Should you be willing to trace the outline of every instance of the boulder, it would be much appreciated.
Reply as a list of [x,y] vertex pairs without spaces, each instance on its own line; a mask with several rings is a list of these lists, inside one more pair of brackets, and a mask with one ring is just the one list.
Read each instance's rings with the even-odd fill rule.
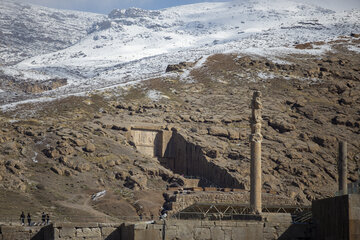
[[292,131],[296,129],[295,125],[283,119],[279,118],[274,118],[276,119],[270,119],[269,121],[269,125],[274,129],[280,132],[281,133],[288,132]]
[[323,147],[328,147],[328,148],[336,145],[336,141],[337,141],[335,137],[330,136],[316,135],[318,136],[314,136],[313,139],[314,142]]
[[64,171],[58,167],[57,166],[53,166],[49,169],[52,171],[57,174],[61,176],[64,175]]
[[76,146],[81,147],[85,146],[86,142],[84,140],[80,139],[73,139],[72,141]]
[[228,137],[229,135],[228,130],[224,128],[220,127],[216,127],[214,126],[209,128],[208,129],[208,134],[214,136],[224,137]]
[[236,140],[240,139],[240,134],[239,130],[232,129],[228,129],[228,138],[231,140]]
[[47,148],[42,151],[45,155],[46,156],[49,158],[53,158],[52,159],[56,158],[60,156],[59,151],[52,147],[49,148]]
[[9,155],[16,152],[17,151],[17,147],[15,142],[8,142],[4,144],[3,145],[3,153]]
[[90,153],[95,152],[96,148],[94,144],[91,143],[87,143],[83,149],[85,152],[89,152]]
[[126,177],[126,179],[124,185],[124,186],[129,188],[132,189],[146,189],[147,185],[147,177],[145,175],[137,174],[135,175]]

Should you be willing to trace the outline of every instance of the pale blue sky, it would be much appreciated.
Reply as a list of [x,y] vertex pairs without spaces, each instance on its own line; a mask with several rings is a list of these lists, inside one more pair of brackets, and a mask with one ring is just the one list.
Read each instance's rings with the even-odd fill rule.
[[[160,9],[173,6],[202,2],[214,2],[229,1],[227,0],[22,0],[23,2],[32,3],[39,5],[55,8],[65,9],[69,9],[92,12],[102,13],[107,14],[113,9],[118,8],[122,9],[124,8],[135,7],[147,9]],[[353,8],[360,8],[360,0],[294,0],[292,1],[305,2],[315,4],[323,7],[328,8],[335,10],[345,10]]]

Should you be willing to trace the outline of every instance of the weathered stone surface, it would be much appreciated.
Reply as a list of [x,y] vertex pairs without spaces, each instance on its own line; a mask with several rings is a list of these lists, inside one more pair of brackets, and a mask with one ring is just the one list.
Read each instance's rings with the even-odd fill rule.
[[52,166],[50,169],[50,170],[59,175],[64,175],[64,173],[62,169],[56,166]]
[[263,231],[262,224],[255,224],[250,226],[244,227],[233,228],[232,231],[232,239],[234,240],[238,240],[257,239],[263,239]]
[[60,229],[59,230],[59,236],[62,238],[70,238],[75,236],[77,231],[76,231],[75,227],[64,227]]
[[211,239],[216,239],[223,240],[225,238],[225,234],[223,229],[219,226],[220,227],[214,227],[210,228],[211,234]]
[[208,228],[202,227],[198,227],[200,228],[195,228],[194,235],[194,239],[197,240],[208,240],[212,238],[210,233],[210,229]]
[[280,132],[281,133],[292,131],[296,129],[295,125],[286,121],[286,120],[279,118],[274,118],[276,119],[272,119],[269,121],[269,125]]
[[43,152],[45,155],[46,156],[49,158],[56,158],[60,156],[59,151],[52,147],[49,148],[45,149],[44,148]]
[[194,240],[193,230],[193,226],[186,224],[181,224],[179,225],[178,226],[177,233],[177,237],[182,240]]
[[239,130],[233,129],[228,129],[228,136],[230,140],[236,140],[240,139],[240,135]]
[[84,151],[91,153],[95,151],[96,148],[94,144],[90,143],[87,143],[84,148]]
[[76,237],[94,238],[101,239],[101,233],[100,228],[96,227],[97,228],[88,228],[84,227],[86,228],[77,228],[76,231]]
[[220,127],[212,127],[208,128],[208,130],[209,135],[210,135],[222,137],[226,137],[230,136],[228,134],[228,130],[224,128]]

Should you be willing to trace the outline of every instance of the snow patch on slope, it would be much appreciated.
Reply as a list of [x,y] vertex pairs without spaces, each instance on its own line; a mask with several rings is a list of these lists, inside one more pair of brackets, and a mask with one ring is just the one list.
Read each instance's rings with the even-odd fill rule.
[[[193,62],[202,57],[217,53],[229,53],[234,52],[252,54],[271,57],[292,53],[305,53],[318,55],[332,49],[326,44],[310,50],[299,50],[294,48],[295,44],[307,42],[332,40],[341,35],[348,35],[352,32],[360,32],[360,11],[336,12],[315,6],[282,0],[262,0],[258,1],[239,1],[215,3],[204,3],[181,6],[155,11],[149,11],[140,9],[114,10],[106,17],[102,18],[91,26],[86,37],[82,38],[78,43],[68,48],[28,59],[16,65],[12,71],[20,71],[27,80],[52,78],[56,77],[68,79],[68,85],[50,92],[45,92],[41,96],[58,96],[90,91],[96,89],[106,89],[126,83],[164,76],[167,65],[182,62]],[[181,79],[188,80],[189,71],[182,74]]]

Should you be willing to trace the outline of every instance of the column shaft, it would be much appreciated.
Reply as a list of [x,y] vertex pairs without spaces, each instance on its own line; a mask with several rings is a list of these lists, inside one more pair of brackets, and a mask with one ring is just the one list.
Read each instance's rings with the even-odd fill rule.
[[257,91],[253,93],[252,106],[252,115],[250,123],[251,127],[250,143],[251,151],[251,160],[250,183],[251,183],[250,190],[250,206],[251,210],[255,213],[261,213],[262,209],[261,191],[262,185],[261,175],[262,171],[261,166],[261,141],[262,143],[261,126],[262,121],[261,112],[262,107],[261,98],[261,92]]

